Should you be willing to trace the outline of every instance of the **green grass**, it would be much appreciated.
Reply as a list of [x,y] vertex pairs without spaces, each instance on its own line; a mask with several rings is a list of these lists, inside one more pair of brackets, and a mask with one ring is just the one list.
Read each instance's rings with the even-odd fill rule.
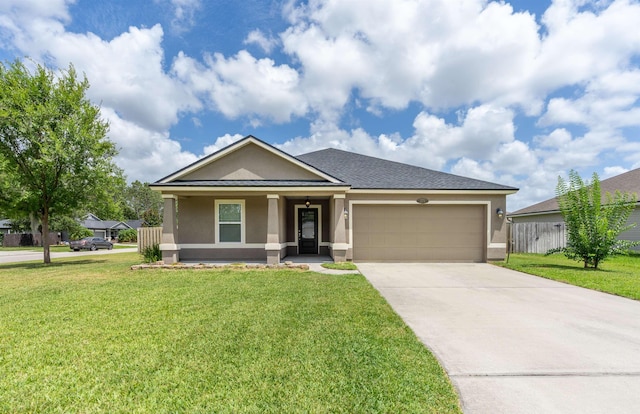
[[328,269],[339,270],[358,270],[356,265],[352,262],[337,262],[335,263],[325,263],[321,264],[321,266]]
[[207,413],[212,412],[320,412],[424,412],[439,413],[460,412],[458,398],[438,362],[361,275],[334,276],[294,270],[228,270],[210,271],[168,270],[128,271],[130,265],[142,262],[138,254],[123,254],[59,259],[48,266],[38,263],[0,265],[0,412],[164,413],[175,412]]
[[591,289],[609,293],[633,299],[640,300],[640,254],[634,252],[628,256],[617,256],[601,262],[597,270],[591,268],[585,269],[582,263],[570,260],[559,254],[546,256],[539,254],[512,254],[508,263],[504,262],[496,263],[501,266],[531,274]]

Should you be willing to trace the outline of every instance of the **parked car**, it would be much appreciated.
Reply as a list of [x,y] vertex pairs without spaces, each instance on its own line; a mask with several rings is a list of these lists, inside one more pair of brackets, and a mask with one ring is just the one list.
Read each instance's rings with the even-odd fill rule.
[[78,251],[84,249],[94,251],[101,248],[105,248],[109,250],[113,249],[113,244],[105,239],[98,237],[86,237],[82,239],[75,241],[71,241],[69,245],[71,250]]

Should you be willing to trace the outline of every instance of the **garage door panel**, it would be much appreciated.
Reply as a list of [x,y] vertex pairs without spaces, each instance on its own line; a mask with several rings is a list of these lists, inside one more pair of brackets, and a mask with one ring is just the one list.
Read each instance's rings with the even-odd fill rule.
[[353,259],[360,261],[460,261],[479,262],[485,260],[486,214],[484,205],[428,205],[424,206],[406,205],[355,205],[353,217]]

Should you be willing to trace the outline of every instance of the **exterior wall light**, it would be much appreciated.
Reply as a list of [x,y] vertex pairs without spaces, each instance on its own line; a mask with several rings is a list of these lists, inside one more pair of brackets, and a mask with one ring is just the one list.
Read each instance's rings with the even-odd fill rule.
[[347,209],[345,207],[343,214],[344,212],[344,216],[345,220],[347,220],[349,216],[349,213]]
[[309,199],[309,197],[307,197],[305,202],[305,206],[308,208],[310,207],[311,203]]
[[498,217],[498,218],[502,219],[504,216],[504,212],[501,208],[497,208],[496,213]]

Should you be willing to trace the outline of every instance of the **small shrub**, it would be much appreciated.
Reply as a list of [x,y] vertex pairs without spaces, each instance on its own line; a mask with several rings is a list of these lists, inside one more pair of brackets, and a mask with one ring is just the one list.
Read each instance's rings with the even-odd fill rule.
[[148,246],[143,249],[142,254],[144,258],[147,263],[153,263],[162,260],[162,253],[160,249],[159,244],[153,244],[155,245]]
[[127,229],[120,231],[118,234],[118,241],[121,242],[125,243],[132,242],[137,242],[137,231],[134,229]]
[[79,227],[74,229],[70,231],[69,236],[71,240],[79,240],[85,237],[90,237],[94,235],[92,231],[84,227],[80,226]]

